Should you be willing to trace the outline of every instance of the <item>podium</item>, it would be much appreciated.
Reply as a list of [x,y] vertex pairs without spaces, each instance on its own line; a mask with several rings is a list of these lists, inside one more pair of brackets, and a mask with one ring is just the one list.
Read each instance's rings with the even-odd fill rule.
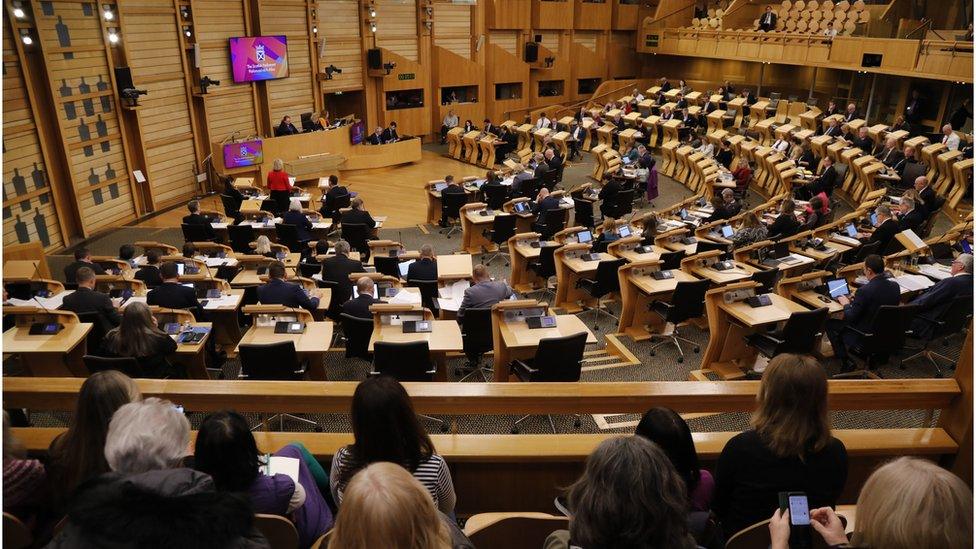
[[480,165],[489,169],[493,168],[495,164],[496,152],[496,148],[502,141],[489,134],[478,141],[478,147],[480,151]]
[[582,123],[582,128],[586,131],[584,132],[585,136],[582,145],[582,151],[590,151],[592,144],[592,133],[595,122],[593,119],[585,119]]
[[741,97],[736,97],[727,102],[726,110],[730,111],[734,110],[736,114],[733,123],[733,127],[741,127],[746,107],[747,107],[746,99]]
[[463,161],[473,164],[477,162],[477,151],[478,149],[476,141],[480,135],[480,131],[476,130],[472,130],[462,136],[463,149],[462,158]]
[[818,122],[823,113],[817,107],[810,107],[807,111],[799,115],[801,127],[816,132],[818,128]]
[[609,148],[612,147],[612,141],[613,143],[612,135],[616,128],[615,126],[606,124],[598,129],[597,130],[598,141],[600,145],[604,145]]
[[564,160],[568,158],[568,154],[569,152],[567,142],[570,136],[569,132],[564,131],[560,131],[551,136],[551,140],[557,147]]
[[713,111],[706,116],[707,125],[708,132],[720,130],[724,130],[724,126],[723,122],[726,111],[718,109]]
[[679,140],[679,128],[681,125],[681,120],[671,119],[663,123],[663,139],[665,142],[675,140],[675,141]]
[[619,145],[618,150],[622,156],[633,146],[637,136],[638,130],[631,128],[620,131],[618,136],[619,140]]
[[528,148],[531,149],[532,137],[531,133],[534,129],[534,125],[526,123],[514,128],[518,136],[518,142],[517,149],[520,150]]
[[345,161],[345,157],[341,155],[329,153],[320,153],[322,154],[310,155],[285,162],[285,168],[287,173],[298,181],[318,180],[318,178],[327,176],[337,172],[340,165]]
[[545,148],[545,140],[547,136],[549,136],[552,131],[550,128],[540,128],[532,133],[534,140],[534,150],[537,152],[544,152]]
[[461,127],[456,127],[451,129],[447,133],[447,138],[449,149],[449,155],[456,160],[460,160],[462,150],[461,137],[465,130]]

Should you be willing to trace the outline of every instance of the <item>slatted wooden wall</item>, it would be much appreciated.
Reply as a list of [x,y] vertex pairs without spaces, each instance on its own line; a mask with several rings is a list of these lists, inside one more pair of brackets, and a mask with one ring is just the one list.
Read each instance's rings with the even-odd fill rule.
[[97,4],[50,0],[43,1],[33,0],[32,7],[52,93],[58,106],[56,110],[62,143],[70,169],[70,176],[77,199],[84,235],[134,218],[136,213],[130,172],[124,151],[117,113],[118,106],[111,86],[113,66],[109,56],[107,40],[103,36],[101,19]]
[[434,21],[433,32],[435,45],[446,49],[457,55],[468,59],[472,59],[473,40],[478,39],[472,35],[471,18],[472,7],[468,5],[450,3],[449,1],[443,1],[434,4]]
[[241,0],[192,0],[193,17],[201,56],[200,74],[221,81],[220,87],[211,87],[204,100],[210,139],[216,141],[237,132],[244,136],[257,133],[257,123],[252,83],[235,84],[232,79],[229,55],[228,38],[248,35],[245,21],[244,4]]
[[151,188],[156,209],[183,201],[195,194],[198,188],[194,175],[196,164],[190,109],[185,87],[181,31],[178,15],[171,0],[129,0],[119,5],[125,32],[125,48],[134,83],[138,88],[147,90],[149,94],[139,99],[142,107],[136,112],[147,157],[146,176]]
[[30,242],[40,242],[47,251],[63,247],[60,223],[51,192],[50,181],[42,154],[33,111],[31,107],[25,82],[11,34],[5,23],[2,41],[3,63],[3,134],[2,138],[3,166],[2,195],[3,244],[22,244]]
[[562,33],[558,31],[533,31],[533,37],[540,34],[542,38],[541,45],[543,46],[557,55],[561,55],[560,48],[560,38]]
[[578,44],[594,52],[597,52],[597,38],[601,34],[597,32],[577,31],[573,33],[573,43]]
[[518,31],[495,30],[490,32],[490,42],[512,55],[518,55],[519,50],[518,43]]
[[321,87],[324,92],[362,90],[365,75],[363,65],[359,0],[320,0],[317,7],[320,21],[319,36],[325,43],[323,48],[319,48],[320,57],[319,64],[321,72],[331,64],[342,70],[342,74],[335,74],[332,80],[321,80]]
[[[314,111],[315,101],[314,77],[309,47],[309,37],[312,33],[308,23],[306,4],[304,0],[260,0],[260,15],[261,35],[285,35],[287,39],[287,49],[289,74],[287,78],[267,81],[271,122],[277,124],[284,115],[291,115],[297,125],[301,113]],[[327,9],[322,20],[329,26],[336,24],[330,19]]]
[[419,46],[417,22],[416,0],[377,0],[375,4],[377,13],[376,47],[385,48],[411,61],[419,61]]

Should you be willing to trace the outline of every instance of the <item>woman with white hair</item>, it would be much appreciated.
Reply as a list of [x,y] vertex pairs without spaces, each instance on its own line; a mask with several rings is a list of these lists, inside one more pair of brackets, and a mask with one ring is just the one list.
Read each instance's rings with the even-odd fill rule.
[[267,235],[259,235],[254,243],[254,253],[268,257],[274,258],[276,256],[273,250],[271,241]]
[[123,405],[115,412],[110,423],[105,446],[105,458],[112,471],[80,486],[68,509],[66,526],[47,547],[53,548],[210,547],[253,549],[269,547],[266,540],[253,527],[253,512],[243,496],[216,492],[211,476],[181,466],[183,458],[189,453],[190,425],[182,411],[168,401],[156,397]]
[[288,210],[282,217],[282,224],[295,226],[298,236],[298,241],[303,243],[312,240],[311,232],[313,227],[311,222],[303,211],[301,201],[297,198],[291,198]]
[[267,180],[267,187],[269,191],[270,198],[277,204],[277,213],[285,210],[288,208],[292,186],[290,182],[290,177],[284,169],[284,162],[279,158],[273,161],[272,167],[272,171],[268,173]]

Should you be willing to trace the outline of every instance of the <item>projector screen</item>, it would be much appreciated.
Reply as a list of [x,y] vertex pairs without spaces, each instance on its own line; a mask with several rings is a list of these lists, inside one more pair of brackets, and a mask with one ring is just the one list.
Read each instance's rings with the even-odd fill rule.
[[223,149],[224,159],[224,166],[228,169],[260,165],[263,161],[263,155],[262,140],[257,139],[253,140],[225,144]]
[[249,82],[284,78],[288,76],[287,50],[286,36],[233,37],[229,39],[232,73],[235,82]]

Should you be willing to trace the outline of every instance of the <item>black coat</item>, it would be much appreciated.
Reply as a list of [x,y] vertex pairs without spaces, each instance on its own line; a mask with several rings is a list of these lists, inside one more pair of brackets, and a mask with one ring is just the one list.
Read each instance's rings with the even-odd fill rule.
[[154,265],[146,265],[139,269],[134,275],[135,279],[143,281],[148,288],[156,288],[162,284],[162,279],[158,267]]
[[941,280],[911,302],[911,304],[920,306],[920,315],[936,320],[946,310],[953,299],[965,295],[972,295],[973,283],[973,274],[961,273],[961,274]]
[[770,226],[768,232],[768,239],[775,240],[792,236],[796,233],[799,228],[800,224],[794,215],[790,214],[781,214],[776,217],[774,221]]
[[291,123],[287,124],[283,122],[276,127],[275,132],[275,136],[282,136],[298,134],[299,132],[297,128]]
[[353,260],[345,256],[338,255],[325,259],[322,263],[322,280],[338,284],[333,288],[330,304],[330,313],[337,314],[341,305],[351,297],[353,284],[348,276],[355,273],[364,273],[365,269],[360,261]]
[[382,302],[374,298],[370,294],[359,294],[355,299],[351,299],[345,302],[342,306],[342,312],[358,318],[371,319],[374,317],[368,308],[373,304]]
[[147,293],[147,304],[173,309],[199,309],[200,305],[194,289],[175,282],[165,282]]
[[438,280],[438,270],[436,261],[425,259],[419,259],[413,262],[408,268],[407,279],[408,281],[419,280]]
[[879,246],[877,250],[877,254],[884,254],[891,241],[900,230],[898,222],[893,219],[888,219],[876,228],[868,239],[867,243],[879,242]]
[[897,148],[889,149],[884,149],[879,153],[878,158],[885,166],[891,168],[898,164],[904,157],[902,151]]
[[80,286],[77,290],[65,296],[63,300],[62,309],[76,313],[86,313],[93,312],[98,314],[102,327],[106,331],[118,325],[121,317],[107,294]]
[[899,231],[912,230],[917,233],[924,225],[927,219],[927,212],[917,206],[916,208],[899,218]]
[[400,138],[395,128],[391,128],[387,127],[389,128],[384,129],[382,135],[382,140],[386,143],[394,142]]
[[293,225],[296,227],[298,235],[298,240],[301,242],[306,242],[312,240],[311,232],[313,228],[311,221],[308,218],[303,212],[289,210],[282,217],[282,223]]
[[[177,350],[177,344],[173,338],[164,334],[151,335],[149,354],[134,357],[138,362],[144,377],[152,378],[185,377],[184,373],[170,364],[166,358]],[[104,338],[97,354],[104,357],[121,357],[130,355],[124,355],[119,352],[119,332],[113,330]]]
[[340,222],[342,224],[360,224],[365,226],[369,230],[375,228],[376,222],[368,212],[369,211],[353,209],[342,214]]
[[76,283],[76,275],[79,268],[86,267],[91,268],[96,275],[105,275],[106,271],[98,264],[81,261],[74,261],[66,266],[64,270],[65,278],[66,282],[73,284]]
[[884,305],[898,305],[900,300],[900,288],[896,282],[879,275],[875,277],[865,285],[859,288],[850,303],[844,307],[844,320],[848,325],[863,331],[869,330],[879,308]]
[[259,300],[261,304],[278,304],[288,307],[300,307],[313,312],[319,305],[319,297],[309,297],[303,287],[296,283],[287,282],[280,279],[272,279],[267,283],[258,287],[257,292]]

